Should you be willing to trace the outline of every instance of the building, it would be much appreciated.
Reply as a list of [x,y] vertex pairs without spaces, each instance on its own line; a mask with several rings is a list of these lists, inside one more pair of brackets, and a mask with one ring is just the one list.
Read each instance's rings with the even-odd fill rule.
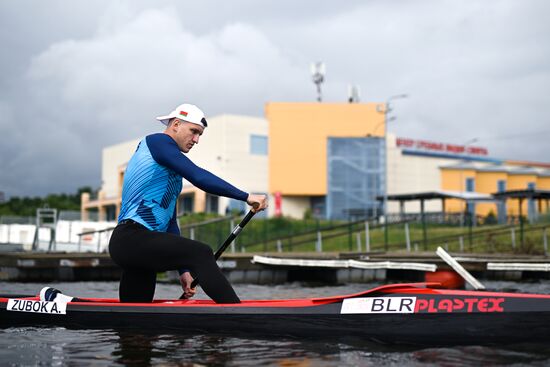
[[[506,161],[494,163],[484,163],[468,161],[463,161],[456,164],[441,167],[441,173],[442,189],[448,190],[483,193],[490,194],[499,193],[511,190],[535,189],[550,190],[550,165],[544,163],[528,162]],[[505,202],[499,201],[484,203],[470,203],[466,209],[464,202],[450,200],[448,204],[448,210],[457,212],[466,210],[471,213],[481,216],[493,215],[503,222],[506,216],[518,216],[520,211],[518,199],[509,199]],[[522,203],[521,212],[531,218],[535,217],[539,213],[547,212],[549,208],[537,207],[533,199]]]
[[[403,194],[436,191],[444,189],[449,190],[461,191],[460,189],[443,185],[440,167],[456,164],[465,160],[472,162],[499,162],[501,161],[490,157],[487,149],[482,147],[431,141],[398,137],[393,134],[388,134],[387,138],[388,154],[388,194]],[[443,212],[441,200],[432,200],[425,203],[427,212]],[[403,212],[420,212],[420,201],[413,201],[406,204]],[[388,202],[388,212],[393,213],[402,212],[397,202]],[[446,205],[445,211],[453,211],[454,207],[450,210]]]
[[371,213],[376,211],[376,196],[385,188],[383,156],[384,114],[383,105],[372,103],[363,104],[331,103],[267,103],[266,108],[266,117],[269,122],[269,192],[281,198],[280,210],[284,216],[301,217],[309,210],[315,215],[340,217],[351,214],[353,210]]
[[[267,165],[268,139],[267,121],[262,118],[234,115],[221,115],[209,119],[209,126],[201,137],[198,144],[188,153],[189,158],[196,164],[227,180],[236,186],[248,192],[263,193],[268,193],[267,180],[268,169]],[[102,186],[96,198],[90,198],[89,194],[82,194],[82,219],[87,220],[89,211],[99,211],[99,220],[116,220],[120,209],[122,186],[126,166],[141,139],[137,139],[105,148],[102,153]],[[186,212],[212,212],[223,214],[229,209],[244,209],[244,203],[207,194],[184,181],[183,189],[178,202],[178,214],[182,216]],[[162,125],[158,124],[160,129]]]
[[[387,195],[418,193],[442,190],[458,193],[491,194],[505,190],[534,188],[550,189],[550,164],[510,161],[490,157],[487,149],[483,147],[405,138],[385,133],[386,105],[382,103],[297,103],[271,102],[265,106],[265,118],[230,115],[221,115],[209,119],[210,124],[200,142],[188,155],[194,162],[247,191],[269,194],[270,206],[267,214],[301,218],[307,215],[335,219],[361,218],[379,215],[383,210],[383,202],[376,199],[387,191]],[[89,211],[98,211],[100,219],[114,220],[118,214],[125,167],[140,140],[135,140],[104,148],[102,160],[102,187],[97,198],[82,197],[83,219]],[[233,209],[245,210],[244,203],[209,195],[185,182],[178,204],[178,213],[197,212],[213,212],[221,214]],[[465,205],[463,200],[449,199],[444,208],[441,200],[430,200],[425,203],[426,212],[450,212],[460,213],[466,210],[481,215],[501,213],[516,215],[517,209],[514,199]],[[420,202],[397,203],[388,202],[388,213],[420,213]],[[544,208],[533,209],[533,203],[527,201],[525,210],[544,212]]]

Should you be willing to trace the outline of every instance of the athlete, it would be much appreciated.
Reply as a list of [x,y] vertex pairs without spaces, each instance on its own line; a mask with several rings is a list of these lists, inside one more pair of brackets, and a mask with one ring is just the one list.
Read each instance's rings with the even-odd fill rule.
[[191,287],[193,275],[198,277],[206,294],[218,303],[239,303],[240,301],[234,290],[217,265],[212,250],[208,245],[180,236],[176,215],[176,202],[182,188],[182,178],[208,193],[244,201],[253,207],[256,212],[267,208],[267,200],[265,195],[250,194],[239,189],[208,171],[197,166],[183,153],[188,153],[198,141],[208,125],[202,110],[192,104],[182,104],[166,116],[156,118],[166,126],[163,133],[149,135],[141,141],[129,162],[124,177],[121,208],[117,226],[114,230],[110,240],[109,251],[114,262],[122,268],[119,292],[120,302],[152,302],[154,294],[157,272],[178,269],[180,276],[180,280],[186,299],[195,295],[195,289]]

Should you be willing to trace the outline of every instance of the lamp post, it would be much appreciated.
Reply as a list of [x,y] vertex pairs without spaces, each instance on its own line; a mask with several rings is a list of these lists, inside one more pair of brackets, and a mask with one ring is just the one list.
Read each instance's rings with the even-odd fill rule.
[[398,94],[400,95],[395,95],[388,98],[385,103],[384,116],[384,146],[385,168],[385,173],[384,171],[385,179],[384,198],[383,202],[384,218],[384,225],[385,231],[384,238],[385,248],[387,251],[388,241],[388,210],[387,206],[388,196],[388,157],[387,134],[387,126],[389,121],[393,120],[393,117],[388,120],[388,115],[392,110],[390,102],[397,99],[403,99],[409,96],[406,94]]

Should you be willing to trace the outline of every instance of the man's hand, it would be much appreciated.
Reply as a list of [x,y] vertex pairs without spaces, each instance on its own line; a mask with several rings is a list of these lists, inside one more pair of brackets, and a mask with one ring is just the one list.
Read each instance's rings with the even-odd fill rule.
[[196,292],[196,288],[191,288],[191,285],[193,281],[193,277],[191,276],[190,272],[186,272],[181,275],[179,279],[183,290],[184,294],[183,294],[186,299],[188,299],[194,296]]
[[253,207],[253,211],[258,212],[263,210],[267,208],[268,207],[268,203],[266,195],[256,194],[249,194],[247,201],[248,204]]

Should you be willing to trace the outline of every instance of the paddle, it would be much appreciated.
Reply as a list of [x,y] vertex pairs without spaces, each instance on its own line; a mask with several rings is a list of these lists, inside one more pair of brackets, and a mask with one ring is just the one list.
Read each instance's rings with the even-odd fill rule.
[[[231,233],[220,247],[216,251],[214,255],[216,260],[218,259],[227,248],[234,240],[239,234],[246,225],[252,218],[257,212],[250,210],[237,226],[233,229]],[[195,278],[191,284],[191,288],[195,288],[199,282],[198,278]],[[182,294],[179,299],[185,299],[184,294]]]

